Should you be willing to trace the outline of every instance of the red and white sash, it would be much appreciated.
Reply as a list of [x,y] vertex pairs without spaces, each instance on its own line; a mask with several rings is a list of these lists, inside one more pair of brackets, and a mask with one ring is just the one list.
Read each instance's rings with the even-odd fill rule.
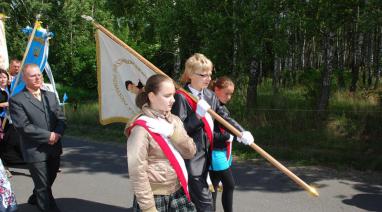
[[[232,142],[226,141],[226,147],[227,151],[226,155],[227,157],[227,161],[229,161],[231,157],[232,149]],[[223,133],[225,132],[225,129],[221,127],[219,127],[220,132]]]
[[189,201],[191,201],[190,198],[188,187],[188,173],[186,168],[185,163],[182,157],[169,140],[165,137],[160,134],[152,132],[148,127],[147,124],[152,118],[145,116],[141,116],[130,126],[129,131],[135,126],[138,125],[144,127],[158,144],[169,161],[176,173],[179,181]]
[[[214,123],[212,118],[210,114],[209,113],[205,113],[207,114],[201,119],[204,124],[204,127],[203,127],[207,137],[210,144],[210,149],[214,148],[213,147],[213,135]],[[175,92],[184,96],[194,112],[196,111],[197,104],[186,92],[181,90],[178,90]]]

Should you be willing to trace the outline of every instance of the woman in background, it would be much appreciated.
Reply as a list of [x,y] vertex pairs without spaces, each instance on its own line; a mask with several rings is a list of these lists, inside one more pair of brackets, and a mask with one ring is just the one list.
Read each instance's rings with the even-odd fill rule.
[[[9,77],[8,73],[3,69],[0,69],[0,116],[2,133],[4,132],[3,125],[4,124],[2,124],[5,118],[7,109],[9,105],[8,103],[9,97],[9,91],[8,87]],[[0,136],[1,139],[4,137]]]
[[[216,208],[217,189],[218,189],[219,182],[222,182],[223,190],[222,197],[221,201],[225,212],[233,212],[233,193],[235,184],[231,169],[232,158],[231,154],[232,150],[232,141],[236,140],[236,137],[231,135],[228,131],[217,122],[215,120],[214,137],[214,142],[213,149],[211,153],[211,158],[210,175],[213,186],[215,192],[212,193],[213,198],[214,208]],[[228,110],[225,106],[230,100],[234,92],[234,83],[229,77],[223,76],[211,82],[210,88],[214,91],[219,100],[222,107],[227,114],[229,114]]]
[[[4,168],[2,160],[0,160],[0,211],[5,212],[12,212],[17,210],[17,205],[16,201],[15,196],[11,188],[11,185],[8,177],[11,176],[9,171]],[[9,77],[8,73],[4,70],[0,68],[0,115],[1,123],[0,121],[1,128],[3,133],[2,123],[4,120],[7,108],[8,108],[8,101],[9,97],[8,86]],[[5,142],[2,137],[0,140],[0,142]]]

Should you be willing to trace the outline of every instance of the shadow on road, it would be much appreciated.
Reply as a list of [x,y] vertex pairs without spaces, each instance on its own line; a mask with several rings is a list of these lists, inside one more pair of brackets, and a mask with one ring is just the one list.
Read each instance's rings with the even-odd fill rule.
[[127,172],[126,148],[125,145],[113,144],[115,145],[109,143],[105,144],[93,142],[88,142],[70,137],[65,139],[63,145],[64,145],[65,153],[62,157],[62,166],[70,168],[65,172],[70,173],[89,172],[87,173],[106,172],[121,175],[127,175],[124,177],[128,177]]
[[[299,191],[302,189],[297,185],[288,177],[273,166],[265,164],[263,164],[267,162],[261,161],[254,162],[242,163],[237,163],[233,165],[232,169],[235,180],[236,185],[235,189],[242,190],[253,190],[273,192],[288,192]],[[312,173],[312,170],[289,169],[309,185],[321,179],[318,176],[320,175]],[[320,184],[316,184],[315,187],[324,187],[327,185]]]
[[380,187],[366,184],[355,184],[354,188],[360,191],[364,192],[364,194],[357,194],[353,196],[349,199],[344,199],[342,202],[346,204],[350,205],[369,211],[382,211],[382,191]]
[[[236,189],[241,190],[254,190],[272,192],[287,192],[300,191],[302,188],[293,182],[289,177],[267,162],[260,160],[252,161],[235,163],[232,167],[234,178],[235,176]],[[354,189],[364,192],[374,194],[381,193],[381,186],[371,186],[374,185],[382,185],[382,173],[374,172],[367,174],[368,173],[353,170],[345,171],[337,171],[337,170],[325,167],[289,167],[286,165],[287,168],[309,185],[312,185],[317,188],[323,188],[329,186],[326,184],[319,181],[341,179],[343,184],[348,181],[359,182],[359,184],[355,185]]]
[[[76,173],[83,172],[92,173],[105,172],[122,176],[128,179],[128,171],[126,157],[126,146],[123,144],[97,143],[98,142],[85,141],[72,137],[65,137],[63,144],[65,149],[65,153],[62,158],[62,166],[66,168],[65,173]],[[301,191],[302,189],[283,173],[267,162],[263,160],[254,160],[256,161],[237,162],[233,164],[232,168],[237,190],[247,191],[282,192],[290,192]],[[337,171],[334,169],[319,167],[289,167],[285,163],[284,165],[309,185],[313,185],[317,188],[323,188],[329,186],[321,181],[327,180],[340,179],[346,182],[347,180],[361,183],[354,188],[378,197],[380,191],[370,192],[370,184],[381,185],[382,183],[381,173],[371,174],[367,174],[353,170],[347,171]],[[380,189],[379,187],[374,189]]]
[[[85,200],[73,198],[57,198],[56,201],[59,206],[60,210],[63,212],[92,212],[96,211],[115,212],[133,212],[132,208],[124,208],[116,206],[109,205],[101,203]],[[20,203],[18,212],[39,212],[39,210],[34,206],[27,204],[21,204]]]

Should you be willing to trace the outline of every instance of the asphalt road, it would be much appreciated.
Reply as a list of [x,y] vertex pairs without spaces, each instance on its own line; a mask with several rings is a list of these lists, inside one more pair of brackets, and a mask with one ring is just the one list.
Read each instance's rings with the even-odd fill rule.
[[[312,197],[293,183],[289,178],[265,162],[259,161],[248,161],[244,163],[234,163],[233,168],[236,185],[234,196],[234,211],[246,212],[261,211],[271,212],[275,211],[296,212],[302,211],[317,212],[331,212],[344,211],[348,212],[369,211],[382,211],[382,173],[347,171],[339,172],[331,169],[320,167],[287,167],[307,183],[315,186],[320,194],[320,197]],[[106,144],[85,141],[67,136],[64,140],[64,152],[62,159],[61,170],[53,186],[53,193],[62,212],[114,212],[131,211],[133,196],[127,170],[126,154],[125,145]],[[28,171],[24,166],[10,167],[13,174],[12,184],[19,206],[19,212],[38,212],[35,206],[28,205],[26,201],[33,188],[33,184]],[[218,211],[223,211],[219,201]]]

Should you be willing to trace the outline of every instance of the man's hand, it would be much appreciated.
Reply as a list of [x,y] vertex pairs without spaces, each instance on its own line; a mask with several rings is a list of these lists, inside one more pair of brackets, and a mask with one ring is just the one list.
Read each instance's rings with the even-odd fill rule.
[[51,132],[48,144],[53,145],[58,142],[58,141],[61,137],[61,135],[57,133],[53,132]]

